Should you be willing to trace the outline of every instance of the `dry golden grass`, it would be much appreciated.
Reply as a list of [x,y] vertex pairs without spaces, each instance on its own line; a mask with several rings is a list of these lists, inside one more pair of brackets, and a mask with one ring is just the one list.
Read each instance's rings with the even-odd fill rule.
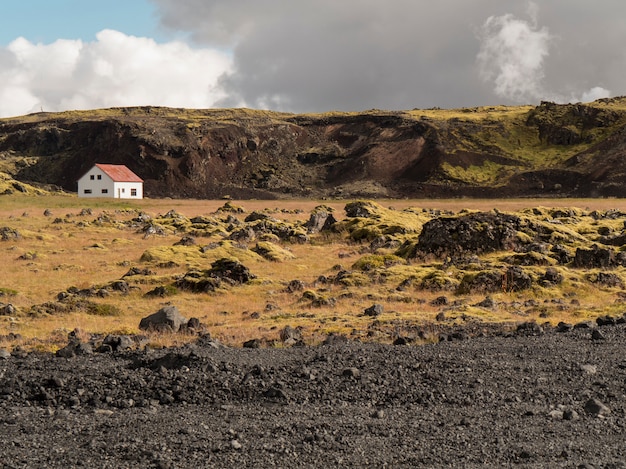
[[[242,261],[258,278],[250,284],[220,289],[214,293],[196,294],[182,291],[164,298],[149,298],[143,295],[156,286],[169,283],[192,267],[208,269],[221,251],[200,253],[198,246],[175,250],[172,246],[184,234],[171,232],[163,236],[144,237],[137,229],[124,224],[142,212],[155,216],[173,210],[188,218],[196,216],[223,216],[214,212],[224,205],[224,200],[144,200],[140,201],[88,200],[65,196],[35,196],[12,195],[0,197],[0,225],[19,230],[21,239],[0,242],[0,261],[4,270],[0,284],[0,302],[13,304],[19,313],[0,318],[0,346],[21,343],[29,347],[52,349],[64,345],[69,331],[80,329],[84,334],[137,333],[140,319],[156,311],[165,303],[175,304],[185,317],[198,317],[213,336],[230,345],[239,345],[249,338],[277,339],[279,330],[288,325],[302,327],[307,341],[321,340],[329,332],[341,333],[366,340],[390,340],[390,333],[379,336],[371,332],[372,318],[362,315],[364,309],[375,303],[383,304],[384,313],[377,318],[377,328],[401,333],[403,328],[434,321],[442,309],[429,303],[438,296],[447,295],[451,301],[462,300],[462,307],[446,312],[449,322],[462,322],[473,319],[492,322],[547,321],[555,324],[561,321],[576,322],[603,314],[621,314],[620,305],[615,303],[619,288],[598,288],[585,281],[582,274],[566,279],[560,287],[549,289],[538,287],[522,293],[499,293],[492,295],[495,302],[510,304],[535,299],[534,306],[504,306],[489,310],[472,306],[483,299],[485,295],[456,296],[451,292],[436,292],[412,288],[402,292],[395,290],[402,278],[421,278],[441,267],[441,263],[423,264],[412,262],[387,267],[384,277],[372,282],[369,272],[356,272],[367,284],[339,285],[319,283],[318,277],[335,275],[339,269],[351,269],[365,253],[359,251],[363,246],[348,239],[346,233],[313,235],[310,243],[277,243],[293,255],[279,262],[269,261],[249,251],[240,250]],[[626,209],[626,201],[619,199],[539,200],[528,199],[501,200],[382,200],[377,202],[380,206],[398,211],[407,208],[429,208],[456,211],[463,209],[513,211],[542,206],[578,207],[582,210]],[[128,278],[133,288],[129,294],[111,293],[107,298],[89,298],[94,302],[117,306],[123,314],[112,316],[99,316],[82,312],[30,315],[31,306],[56,301],[57,294],[73,287],[84,289],[118,280],[132,267],[147,268],[155,272],[154,276]],[[305,222],[315,207],[322,204],[333,208],[337,219],[343,219],[346,201],[285,200],[277,201],[237,201],[247,212],[263,211],[280,220]],[[290,293],[285,290],[289,282],[298,279],[319,297],[332,298],[336,302],[315,304],[298,292]],[[149,338],[152,344],[165,345],[192,340],[189,336],[154,334]],[[595,232],[601,225],[616,229],[621,221],[605,220],[569,228],[585,232]],[[163,259],[141,262],[142,255],[149,250],[162,253]],[[198,245],[224,241],[220,236],[197,238]],[[577,302],[553,303],[551,298],[575,298]],[[169,259],[177,262],[179,266],[167,267],[157,265]],[[82,208],[91,208],[92,215],[80,215]],[[20,340],[5,338],[11,333],[22,335]],[[622,268],[613,271],[626,279]],[[52,216],[43,216],[46,208],[52,212]],[[238,251],[230,250],[227,254],[235,257]]]

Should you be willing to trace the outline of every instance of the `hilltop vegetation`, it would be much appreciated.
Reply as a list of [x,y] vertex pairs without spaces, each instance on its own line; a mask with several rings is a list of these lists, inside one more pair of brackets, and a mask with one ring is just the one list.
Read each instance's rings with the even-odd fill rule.
[[452,110],[432,109],[391,112],[376,110],[358,113],[333,113],[302,115],[243,109],[197,110],[144,107],[34,114],[0,121],[0,192],[36,192],[35,188],[76,190],[76,180],[96,162],[125,164],[146,180],[146,194],[151,197],[173,197],[216,198],[227,195],[240,198],[333,197],[434,197],[467,196],[500,197],[510,196],[571,197],[623,196],[626,179],[625,150],[626,98],[609,98],[586,104],[524,106],[514,107],[495,106]]

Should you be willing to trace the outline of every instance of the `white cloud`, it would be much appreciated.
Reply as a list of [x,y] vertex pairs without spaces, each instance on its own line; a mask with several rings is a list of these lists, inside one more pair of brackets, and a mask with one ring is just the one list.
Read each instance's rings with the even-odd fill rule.
[[[480,51],[477,57],[481,72],[481,76],[488,81],[493,82],[495,92],[498,96],[520,102],[533,101],[545,97],[542,83],[544,76],[544,61],[548,56],[551,36],[546,28],[539,28],[530,22],[518,19],[510,14],[500,16],[490,16],[483,25],[483,36]],[[536,9],[532,13],[536,15]]]
[[87,43],[77,40],[58,40],[51,44],[34,44],[23,38],[18,38],[0,52],[0,116],[14,116],[41,110],[54,111],[122,106],[151,105],[198,108],[210,107],[225,96],[218,86],[218,78],[231,70],[231,57],[226,53],[211,49],[194,49],[179,41],[160,44],[151,39],[129,36],[117,31],[104,30],[97,34],[96,41]]
[[490,16],[483,25],[481,32],[481,44],[477,59],[482,79],[494,85],[494,93],[498,96],[517,102],[531,103],[540,100],[549,100],[559,102],[587,102],[610,96],[610,91],[598,85],[585,92],[575,91],[567,93],[550,90],[545,86],[546,64],[552,44],[555,40],[547,28],[538,26],[539,7],[535,2],[529,2],[527,11],[531,21],[520,20],[510,13],[500,16]]
[[580,102],[591,102],[599,99],[606,98],[610,97],[611,94],[610,91],[602,87],[597,86],[583,93]]

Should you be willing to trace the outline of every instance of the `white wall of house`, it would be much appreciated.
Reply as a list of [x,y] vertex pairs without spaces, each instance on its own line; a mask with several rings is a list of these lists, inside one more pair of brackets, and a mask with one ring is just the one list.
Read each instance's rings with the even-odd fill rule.
[[91,198],[100,197],[131,199],[143,199],[143,182],[116,182],[97,166],[95,166],[78,180],[78,197],[93,197]]
[[122,198],[143,199],[143,183],[137,182],[114,182],[114,198]]

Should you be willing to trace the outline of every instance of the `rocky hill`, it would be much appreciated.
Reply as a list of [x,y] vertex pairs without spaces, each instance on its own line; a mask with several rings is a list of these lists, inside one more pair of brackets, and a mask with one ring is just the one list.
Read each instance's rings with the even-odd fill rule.
[[77,179],[95,163],[125,164],[145,180],[145,193],[152,197],[214,198],[228,195],[239,198],[322,197],[492,197],[523,196],[574,197],[623,196],[626,192],[626,98],[610,98],[591,103],[560,105],[545,102],[538,106],[468,108],[453,110],[432,109],[391,112],[376,110],[358,113],[291,114],[243,109],[199,110],[144,107],[32,114],[27,116],[0,120],[0,192],[25,191],[44,185],[75,191]]

